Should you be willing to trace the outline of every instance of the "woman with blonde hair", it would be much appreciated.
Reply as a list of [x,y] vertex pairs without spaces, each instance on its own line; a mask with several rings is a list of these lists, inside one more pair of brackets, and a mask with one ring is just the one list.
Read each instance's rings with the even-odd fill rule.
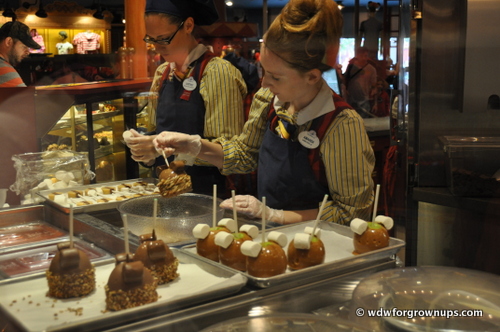
[[[264,72],[262,88],[254,98],[250,115],[241,135],[231,140],[220,138],[215,142],[209,142],[196,136],[163,131],[154,141],[156,148],[168,154],[188,153],[216,166],[225,174],[250,172],[258,166],[258,197],[267,199],[266,214],[268,220],[283,224],[315,219],[321,202],[326,193],[330,197],[320,219],[343,224],[348,223],[355,217],[368,219],[373,201],[373,182],[371,176],[374,165],[374,155],[361,118],[344,100],[330,89],[322,77],[322,73],[335,66],[343,22],[341,14],[336,3],[330,0],[290,0],[265,34],[261,49],[261,62]],[[258,219],[262,214],[262,203],[253,196],[241,195],[236,197],[236,209]],[[221,203],[223,207],[232,208],[232,204],[230,200]]]

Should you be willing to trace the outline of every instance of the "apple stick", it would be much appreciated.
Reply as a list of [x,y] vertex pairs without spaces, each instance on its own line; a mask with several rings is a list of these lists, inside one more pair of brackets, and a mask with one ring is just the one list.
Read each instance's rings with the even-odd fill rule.
[[233,218],[235,221],[237,226],[237,212],[235,198],[235,190],[232,190],[231,192],[232,196],[233,210]]
[[156,228],[157,218],[158,201],[158,199],[156,198],[154,199],[153,208],[153,233],[155,229]]
[[217,220],[216,222],[216,217],[217,199],[217,186],[215,183],[213,186],[213,220],[212,227],[215,228],[216,226]]
[[123,220],[124,232],[124,236],[125,252],[128,256],[129,252],[129,240],[128,229],[128,225],[127,214],[123,214],[122,218]]
[[321,205],[316,219],[314,225],[312,232],[309,237],[309,243],[312,239],[312,238],[314,235],[320,219],[325,206],[328,198],[328,194],[325,194],[324,198]]
[[264,195],[262,198],[262,242],[261,242],[263,245],[266,241],[266,198]]
[[378,204],[380,189],[380,184],[377,184],[376,189],[374,204],[373,212],[372,221],[375,221],[376,216],[377,212],[377,208]]
[[70,242],[70,248],[73,248],[74,246],[74,227],[73,216],[74,212],[73,211],[73,204],[70,204],[69,224]]

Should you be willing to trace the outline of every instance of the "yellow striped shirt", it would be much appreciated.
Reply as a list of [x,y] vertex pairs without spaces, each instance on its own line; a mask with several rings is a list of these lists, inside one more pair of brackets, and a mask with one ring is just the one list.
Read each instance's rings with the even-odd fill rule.
[[[370,219],[374,199],[372,173],[375,162],[374,154],[362,120],[355,110],[348,109],[341,112],[335,119],[328,129],[320,145],[320,154],[325,167],[330,195],[330,199],[320,219],[342,224],[346,224],[356,217],[366,220]],[[249,117],[240,136],[232,140],[221,138],[217,140],[223,147],[224,155],[223,174],[242,173],[248,173],[256,169],[258,161],[258,153],[266,128],[268,111],[272,101],[273,95],[268,89],[260,89],[256,94],[253,101]],[[298,127],[297,132],[309,130],[312,120]]]
[[[217,57],[213,57],[207,64],[200,80],[200,93],[204,101],[206,111],[205,112],[204,137],[210,140],[219,137],[231,138],[241,133],[244,123],[244,119],[243,100],[247,93],[246,85],[239,70],[232,65],[227,61]],[[150,91],[157,94],[160,90],[161,78],[164,72],[168,67],[168,63],[164,63],[157,68]],[[156,116],[157,102],[157,98],[150,98],[151,107],[150,120],[155,121]],[[152,123],[153,129],[156,123]]]

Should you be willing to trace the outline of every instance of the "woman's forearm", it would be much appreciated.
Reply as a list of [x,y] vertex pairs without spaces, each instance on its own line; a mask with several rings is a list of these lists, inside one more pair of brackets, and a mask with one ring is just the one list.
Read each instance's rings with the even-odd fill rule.
[[224,157],[222,146],[220,144],[211,142],[207,140],[201,140],[201,148],[200,152],[197,157],[198,158],[208,162],[220,169],[223,167]]

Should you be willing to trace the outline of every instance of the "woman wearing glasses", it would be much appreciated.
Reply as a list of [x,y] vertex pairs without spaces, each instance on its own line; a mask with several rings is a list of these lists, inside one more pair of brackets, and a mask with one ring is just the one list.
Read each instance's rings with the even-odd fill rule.
[[[148,0],[146,4],[145,17],[146,34],[144,41],[153,45],[165,61],[156,71],[151,90],[158,96],[152,103],[156,114],[151,114],[157,133],[167,130],[200,136],[208,140],[220,137],[230,138],[241,133],[244,122],[243,99],[247,92],[246,86],[240,72],[228,62],[217,57],[208,51],[207,47],[198,43],[192,33],[196,25],[209,25],[215,22],[218,16],[212,1],[158,0]],[[187,167],[187,172],[191,175],[194,193],[212,194],[213,184],[217,184],[221,194],[225,187],[225,178],[215,167],[199,166]],[[155,135],[141,135],[132,129],[133,136],[127,139],[127,144],[131,150],[132,158],[149,166],[164,164],[163,157],[159,156],[152,144]]]
[[[355,217],[368,220],[373,202],[373,181],[371,177],[375,160],[362,118],[339,96],[332,91],[322,77],[322,73],[335,66],[343,22],[341,14],[336,3],[331,0],[290,0],[266,32],[261,48],[260,60],[264,72],[262,88],[254,98],[249,118],[240,136],[231,140],[221,139],[216,143],[200,139],[196,136],[167,132],[160,133],[154,141],[156,147],[167,154],[185,152],[214,164],[226,174],[249,172],[258,165],[258,186],[259,198],[265,196],[267,200],[266,215],[268,220],[280,223],[290,223],[315,219],[318,213],[320,203],[326,194],[330,197],[320,219],[343,224],[348,223]],[[240,195],[235,198],[237,211],[259,218],[264,210],[259,201],[253,196]],[[233,207],[229,199],[222,203],[225,208]],[[272,102],[266,103],[270,95]]]

